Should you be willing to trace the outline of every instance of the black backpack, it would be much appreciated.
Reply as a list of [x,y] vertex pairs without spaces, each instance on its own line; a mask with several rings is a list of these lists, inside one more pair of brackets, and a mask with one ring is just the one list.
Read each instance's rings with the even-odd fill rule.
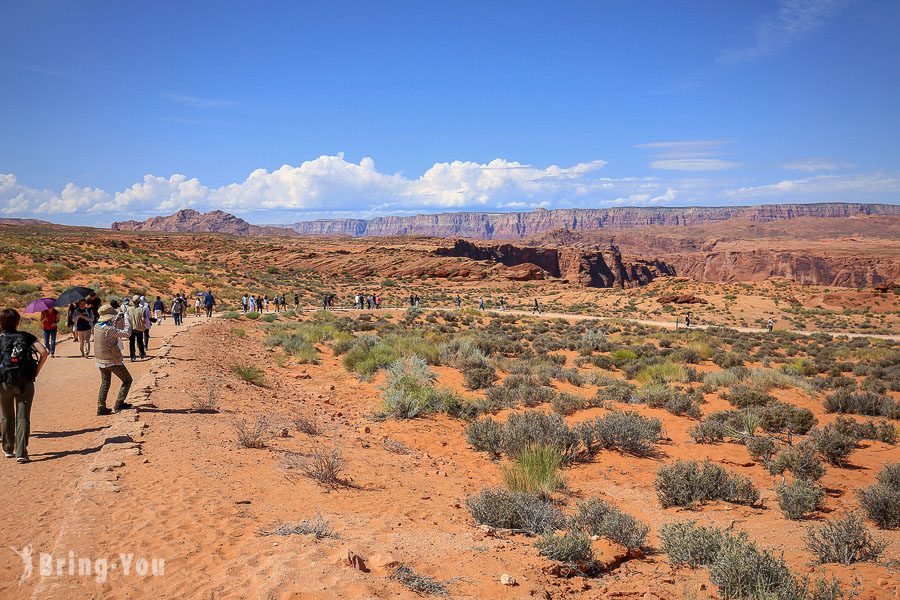
[[20,332],[0,334],[0,382],[15,386],[21,386],[33,382],[35,379],[38,365],[37,354],[25,335]]

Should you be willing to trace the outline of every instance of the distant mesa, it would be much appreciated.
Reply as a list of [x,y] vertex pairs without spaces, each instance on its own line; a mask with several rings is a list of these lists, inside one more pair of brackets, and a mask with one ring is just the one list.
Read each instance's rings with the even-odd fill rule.
[[192,209],[183,209],[172,215],[153,217],[141,222],[133,220],[112,223],[111,229],[117,231],[175,232],[186,233],[215,233],[245,236],[293,236],[297,234],[291,230],[279,227],[253,225],[242,219],[231,214],[218,210],[206,213],[202,213]]

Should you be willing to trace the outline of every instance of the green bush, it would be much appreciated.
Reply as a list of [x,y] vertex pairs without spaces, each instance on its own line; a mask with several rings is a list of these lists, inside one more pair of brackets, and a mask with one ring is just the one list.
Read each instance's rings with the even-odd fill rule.
[[505,484],[510,491],[541,495],[548,498],[553,492],[564,487],[564,481],[559,472],[562,461],[562,456],[557,448],[540,445],[536,445],[525,449],[515,456],[513,462],[501,468]]
[[735,367],[719,371],[710,372],[705,375],[703,379],[704,385],[710,388],[715,389],[723,387],[731,387],[737,384],[746,378],[749,372],[745,367]]
[[686,382],[687,378],[685,370],[681,365],[669,362],[665,362],[645,367],[638,372],[635,379],[642,384],[663,384],[673,382]]
[[800,478],[789,484],[779,485],[776,489],[779,505],[783,513],[788,519],[801,520],[808,514],[820,510],[823,504],[825,493],[820,485]]
[[874,561],[878,559],[886,548],[886,544],[873,538],[859,515],[855,514],[849,514],[843,519],[832,521],[826,521],[822,526],[810,528],[807,533],[807,546],[817,557],[819,563],[835,563],[848,565],[858,562]]
[[242,380],[257,386],[265,387],[266,383],[265,375],[263,371],[254,365],[234,365],[232,368],[232,372]]
[[449,390],[441,390],[434,387],[436,376],[423,359],[416,356],[411,356],[395,360],[387,370],[387,383],[382,395],[383,403],[378,415],[403,419],[409,419],[425,414],[444,411],[447,404],[455,399]]
[[466,502],[471,515],[477,523],[497,528],[521,530],[540,535],[562,528],[565,524],[565,518],[561,510],[550,501],[539,496],[512,492],[502,488],[485,488],[479,493],[469,497]]
[[565,392],[555,395],[551,401],[552,411],[562,415],[569,415],[581,409],[586,407],[586,401],[582,398],[569,393]]
[[879,416],[894,419],[900,418],[900,402],[884,394],[866,391],[854,391],[844,388],[826,396],[824,404],[825,410],[832,413],[855,414],[870,416]]
[[764,406],[775,399],[763,391],[743,385],[734,385],[729,392],[722,394],[722,398],[737,408],[741,409],[753,406]]
[[236,320],[241,318],[241,314],[235,311],[228,311],[222,314],[222,318],[232,320]]
[[599,499],[591,499],[578,502],[576,512],[571,518],[571,528],[580,529],[593,536],[599,536],[617,543],[632,551],[640,550],[644,544],[649,528],[631,516],[622,512],[617,508]]
[[507,456],[514,457],[531,446],[542,445],[550,446],[559,450],[565,463],[569,462],[575,458],[579,441],[559,415],[553,414],[546,414],[536,411],[526,411],[519,413],[511,413],[508,417],[503,429],[502,443],[503,451]]
[[673,414],[680,416],[685,415],[695,418],[700,418],[700,411],[699,402],[692,396],[663,384],[656,383],[647,385],[640,389],[635,395],[635,399],[645,403],[652,408],[662,408]]
[[698,526],[693,522],[678,522],[662,526],[659,533],[662,544],[662,548],[672,562],[677,565],[682,564],[694,568],[711,565],[718,556],[725,537],[721,530],[714,527]]
[[262,316],[261,319],[262,321],[267,323],[271,323],[277,320],[278,318],[277,314],[271,313]]
[[746,477],[728,473],[720,465],[706,461],[702,462],[690,461],[678,461],[674,464],[661,467],[657,473],[655,487],[659,500],[664,508],[675,506],[689,506],[714,500],[724,500],[732,503],[753,505],[759,500],[759,493]]
[[797,589],[798,583],[792,575],[783,558],[775,556],[767,551],[759,549],[743,535],[739,536],[726,536],[715,559],[710,567],[710,577],[713,583],[719,587],[719,592],[724,600],[775,598],[803,598],[802,592],[798,593]]
[[648,456],[654,452],[654,446],[659,440],[661,433],[661,423],[659,419],[645,417],[636,412],[628,411],[612,411],[592,422],[594,442],[602,449],[616,450],[628,454],[639,456]]
[[250,311],[245,314],[245,317],[251,320],[256,320],[260,318],[260,313],[255,311]]
[[757,462],[768,463],[776,449],[776,445],[771,438],[763,436],[747,436],[744,441],[749,454],[753,460]]
[[636,388],[634,385],[622,380],[614,380],[600,387],[596,393],[596,404],[602,405],[608,402],[615,402],[626,403],[630,402],[631,398],[634,393]]
[[549,559],[573,565],[593,562],[593,553],[589,536],[582,531],[568,531],[561,535],[550,533],[546,534],[535,543],[541,554]]
[[467,389],[472,390],[484,389],[492,385],[497,378],[496,372],[494,366],[484,357],[479,359],[469,359],[462,361],[459,368],[463,372],[465,385]]
[[809,409],[798,407],[778,401],[773,401],[763,407],[759,410],[760,424],[763,430],[772,433],[788,432],[800,435],[804,435],[817,424],[817,420]]
[[897,428],[894,424],[886,420],[874,421],[867,421],[859,422],[851,418],[841,415],[831,424],[837,431],[843,434],[854,438],[858,440],[873,440],[895,445],[900,437]]

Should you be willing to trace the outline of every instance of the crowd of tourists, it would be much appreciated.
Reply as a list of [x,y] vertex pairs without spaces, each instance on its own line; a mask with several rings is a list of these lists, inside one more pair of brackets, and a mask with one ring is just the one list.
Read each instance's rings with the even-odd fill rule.
[[[275,294],[271,300],[267,294],[263,295],[244,294],[241,299],[241,307],[243,313],[253,312],[266,313],[274,310],[274,312],[283,312],[289,308],[289,296],[285,293],[279,294]],[[299,307],[300,298],[298,293],[293,293],[293,305],[295,309]]]

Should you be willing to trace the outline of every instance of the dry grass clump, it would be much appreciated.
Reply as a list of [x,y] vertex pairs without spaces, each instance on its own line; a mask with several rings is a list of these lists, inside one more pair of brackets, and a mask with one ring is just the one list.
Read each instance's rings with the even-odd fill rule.
[[343,475],[346,464],[341,452],[337,445],[330,448],[317,447],[309,455],[293,454],[288,454],[285,459],[285,468],[299,471],[303,476],[313,480],[326,487],[336,487],[348,484]]
[[238,443],[241,447],[258,449],[265,447],[266,443],[273,435],[271,423],[266,414],[258,417],[251,423],[242,418],[234,418],[233,425]]
[[559,450],[553,447],[541,445],[535,445],[527,448],[520,452],[510,464],[502,466],[501,470],[505,484],[510,491],[531,494],[537,494],[543,497],[548,497],[557,490],[565,487],[565,481],[559,473],[562,462],[562,456]]
[[316,436],[322,434],[322,429],[315,414],[299,413],[294,416],[292,421],[295,428],[300,432],[310,436]]
[[333,529],[325,518],[319,512],[312,518],[305,519],[299,523],[293,525],[289,524],[283,524],[272,530],[263,532],[264,536],[275,535],[281,536],[300,535],[309,535],[318,540],[326,538],[340,539],[340,534]]
[[219,396],[219,383],[217,379],[210,376],[203,377],[204,385],[204,394],[192,396],[191,401],[191,410],[200,413],[217,413],[219,406],[218,402]]
[[419,574],[409,566],[401,565],[395,571],[391,578],[400,583],[417,594],[424,594],[442,596],[448,595],[449,591],[445,583],[440,582],[430,577]]
[[260,369],[253,365],[233,365],[231,369],[234,374],[238,376],[241,380],[260,387],[265,387],[266,383],[265,373]]

